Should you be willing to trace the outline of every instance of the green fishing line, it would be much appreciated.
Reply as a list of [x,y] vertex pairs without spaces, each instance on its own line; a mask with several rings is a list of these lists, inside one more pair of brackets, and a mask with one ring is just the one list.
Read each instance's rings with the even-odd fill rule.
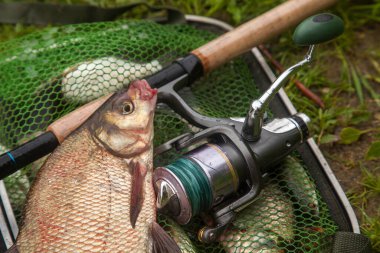
[[208,180],[206,176],[202,171],[200,167],[195,163],[188,159],[182,158],[165,167],[174,173],[179,179],[183,185],[188,196],[189,197],[193,212],[193,216],[197,214],[202,210],[207,210],[211,206],[212,200],[212,190]]

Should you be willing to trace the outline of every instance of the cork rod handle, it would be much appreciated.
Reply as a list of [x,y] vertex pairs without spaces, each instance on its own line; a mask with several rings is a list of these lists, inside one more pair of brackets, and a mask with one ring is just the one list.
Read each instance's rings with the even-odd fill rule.
[[54,122],[48,126],[47,131],[53,132],[56,137],[61,144],[65,138],[81,125],[113,94],[112,92],[111,94],[101,97],[89,103],[82,106],[70,113],[62,117]]
[[290,28],[296,25],[309,16],[336,3],[338,0],[289,0],[252,20],[223,35],[193,51],[192,54],[196,55],[202,62],[204,73],[208,73],[222,64],[260,44]]

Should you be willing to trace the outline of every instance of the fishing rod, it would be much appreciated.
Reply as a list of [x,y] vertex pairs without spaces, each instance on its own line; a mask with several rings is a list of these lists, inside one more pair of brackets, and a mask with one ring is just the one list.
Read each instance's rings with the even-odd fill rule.
[[[191,84],[200,77],[208,73],[237,56],[281,33],[290,27],[294,26],[307,17],[318,11],[326,8],[336,2],[336,0],[290,0],[240,26],[193,51],[188,55],[183,58],[176,61],[162,70],[146,78],[151,87],[155,88],[159,88],[167,85],[173,81],[181,79],[187,85]],[[4,178],[36,160],[52,152],[66,137],[86,120],[108,97],[103,97],[94,102],[86,105],[67,115],[53,123],[48,127],[46,132],[24,144],[0,156],[0,179]]]

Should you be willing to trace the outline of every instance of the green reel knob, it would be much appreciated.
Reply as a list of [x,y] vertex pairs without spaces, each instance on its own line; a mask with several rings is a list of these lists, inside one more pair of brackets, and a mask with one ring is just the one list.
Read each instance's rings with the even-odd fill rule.
[[293,35],[293,41],[298,45],[312,45],[317,44],[331,40],[337,37],[343,33],[344,29],[344,24],[341,18],[335,15],[328,13],[323,13],[312,16],[308,18],[298,25]]

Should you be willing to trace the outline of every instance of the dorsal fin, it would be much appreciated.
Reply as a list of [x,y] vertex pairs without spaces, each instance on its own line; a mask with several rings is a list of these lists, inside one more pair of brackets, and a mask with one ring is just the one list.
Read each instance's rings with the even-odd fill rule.
[[153,253],[181,253],[181,251],[179,247],[175,241],[170,237],[160,225],[153,221],[151,235],[152,235],[153,243]]

